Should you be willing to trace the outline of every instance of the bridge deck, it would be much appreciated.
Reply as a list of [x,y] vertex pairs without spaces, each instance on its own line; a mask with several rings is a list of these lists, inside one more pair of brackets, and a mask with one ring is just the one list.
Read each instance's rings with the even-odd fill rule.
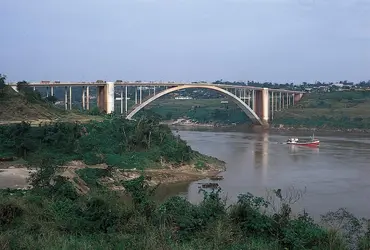
[[[166,83],[160,82],[110,82],[115,84],[115,86],[122,86],[145,87],[169,87],[176,86],[193,85],[197,85],[201,86],[208,85],[216,86],[225,89],[237,89],[256,90],[260,90],[264,88],[258,87],[249,86],[229,85],[218,84],[206,83],[194,83],[164,82]],[[45,83],[41,82],[30,82],[28,86],[35,87],[59,87],[78,86],[82,87],[83,86],[93,86],[95,87],[100,86],[104,86],[107,82],[49,82]],[[269,88],[269,92],[294,93],[294,94],[305,93],[301,91],[297,91],[282,89],[277,89]],[[12,86],[16,86],[16,83],[9,83],[8,85]]]

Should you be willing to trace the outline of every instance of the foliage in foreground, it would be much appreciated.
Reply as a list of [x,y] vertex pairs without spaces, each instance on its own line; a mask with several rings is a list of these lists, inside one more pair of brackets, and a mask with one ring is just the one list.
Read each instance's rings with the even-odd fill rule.
[[200,155],[196,152],[192,151],[186,142],[175,136],[167,126],[159,124],[157,120],[149,118],[143,118],[137,121],[130,121],[117,117],[112,117],[101,122],[96,122],[92,121],[86,124],[72,123],[60,123],[40,125],[39,127],[31,127],[30,124],[24,122],[20,124],[0,126],[0,150],[1,154],[13,155],[24,158],[31,166],[53,166],[60,165],[72,160],[82,160],[87,164],[95,164],[106,163],[110,166],[124,168],[139,168],[154,167],[162,162],[176,164],[189,163],[195,157]]
[[[2,191],[0,202],[0,249],[7,249],[300,249],[350,249],[350,241],[346,241],[338,232],[329,231],[318,225],[306,214],[292,218],[289,207],[285,202],[277,212],[271,214],[263,211],[270,204],[262,198],[249,194],[240,195],[237,203],[228,207],[219,194],[220,190],[204,193],[204,199],[199,205],[195,205],[180,197],[173,197],[161,204],[156,204],[152,199],[153,189],[146,184],[144,178],[140,178],[122,183],[131,199],[126,198],[117,192],[98,189],[84,196],[77,195],[69,182],[59,178],[55,185],[28,191]],[[368,249],[369,245],[368,231],[357,239],[357,249]],[[352,235],[359,234],[360,228],[351,227],[358,231],[351,231]],[[343,221],[334,215],[328,215],[327,221],[330,217]]]

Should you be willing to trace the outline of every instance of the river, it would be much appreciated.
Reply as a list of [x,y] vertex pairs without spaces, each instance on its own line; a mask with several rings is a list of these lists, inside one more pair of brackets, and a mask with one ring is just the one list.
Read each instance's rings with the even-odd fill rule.
[[[266,197],[267,190],[282,188],[283,193],[293,189],[304,192],[303,196],[293,207],[296,212],[304,210],[315,218],[329,211],[334,211],[341,207],[346,208],[357,216],[362,217],[370,217],[370,138],[363,135],[326,134],[314,135],[322,141],[320,147],[316,149],[279,144],[294,134],[282,133],[245,132],[237,131],[200,131],[182,130],[176,132],[194,149],[208,155],[214,156],[226,162],[227,171],[221,174],[225,178],[218,182],[229,202],[236,201],[238,194],[249,192],[255,195]],[[192,202],[198,203],[203,197],[198,192],[199,181],[188,184],[180,184],[172,187],[171,193],[175,192],[185,196]],[[203,180],[199,182],[209,182],[209,180]],[[310,136],[307,132],[304,136]]]
[[[304,209],[317,220],[322,215],[329,211],[334,211],[340,208],[346,208],[356,216],[370,218],[370,136],[365,134],[357,135],[340,133],[328,134],[330,133],[314,134],[321,141],[320,148],[314,149],[280,144],[291,136],[310,136],[310,133],[276,132],[265,133],[243,129],[225,130],[219,129],[215,130],[209,129],[202,131],[187,130],[176,131],[192,148],[202,153],[213,156],[225,161],[227,170],[220,174],[225,178],[218,182],[223,191],[223,196],[227,196],[228,202],[236,202],[238,194],[250,192],[255,195],[266,197],[267,190],[276,189],[282,189],[283,193],[293,189],[304,191],[303,197],[293,206],[294,212],[300,212]],[[198,193],[199,182],[211,182],[208,180],[203,180],[191,183],[179,183],[166,186],[162,184],[157,193],[157,199],[162,200],[174,195],[186,196],[191,202],[196,203],[200,202],[204,196]],[[2,171],[0,178],[0,188],[24,186],[28,170],[24,169],[11,169]]]

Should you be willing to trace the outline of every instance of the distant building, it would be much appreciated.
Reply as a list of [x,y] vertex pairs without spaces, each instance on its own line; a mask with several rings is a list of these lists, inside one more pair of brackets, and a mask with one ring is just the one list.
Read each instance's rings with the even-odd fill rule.
[[194,99],[192,97],[184,96],[179,96],[174,98],[177,100],[189,100]]
[[[115,100],[121,100],[121,97],[116,97]],[[127,100],[131,100],[130,99],[128,96]],[[123,97],[122,99],[124,100],[126,98]]]

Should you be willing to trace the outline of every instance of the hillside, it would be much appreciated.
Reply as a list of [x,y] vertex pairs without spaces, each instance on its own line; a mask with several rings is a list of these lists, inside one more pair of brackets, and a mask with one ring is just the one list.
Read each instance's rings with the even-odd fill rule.
[[370,91],[346,91],[348,92],[315,93],[305,95],[302,99],[296,106],[280,112],[277,112],[274,119],[273,124],[277,125],[282,124],[290,126],[315,127],[330,128],[352,128],[365,129],[370,128]]
[[[229,124],[234,123],[243,124],[251,122],[249,119],[239,107],[233,102],[225,98],[218,98],[216,99],[194,99],[186,100],[164,99],[158,100],[149,105],[146,109],[148,109],[158,114],[165,120],[177,119],[180,118],[187,117],[195,121],[202,123],[210,123]],[[228,103],[220,103],[223,101],[228,101]]]
[[[306,94],[297,105],[288,109],[274,113],[274,119],[271,125],[278,126],[283,125],[291,127],[310,127],[334,129],[370,129],[370,91],[336,91],[338,92],[316,93]],[[155,101],[145,108],[160,115],[163,120],[174,120],[179,118],[186,117],[201,123],[208,123],[229,124],[233,123],[242,124],[248,124],[250,121],[237,105],[231,101],[227,103],[220,103],[228,99],[196,99],[184,100],[164,99]]]
[[88,120],[97,117],[94,117],[76,112],[71,111],[67,111],[57,108],[53,105],[44,101],[37,96],[37,93],[32,94],[28,93],[18,93],[9,87],[5,87],[0,93],[0,123],[16,122],[23,121],[31,121],[36,123],[38,122],[47,121],[64,120],[62,121]]

